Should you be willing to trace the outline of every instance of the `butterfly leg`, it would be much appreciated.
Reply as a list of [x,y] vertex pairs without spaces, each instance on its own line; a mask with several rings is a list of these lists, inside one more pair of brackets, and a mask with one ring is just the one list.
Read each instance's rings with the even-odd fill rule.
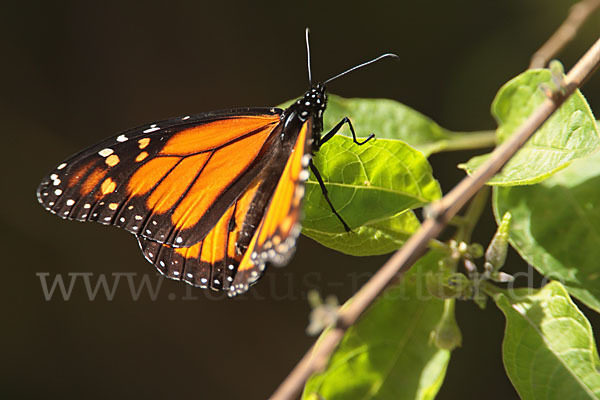
[[348,117],[344,117],[343,119],[324,136],[319,140],[319,146],[325,143],[333,137],[341,129],[344,124],[348,124],[351,131],[354,143],[358,145],[362,145],[375,137],[375,136],[372,132],[366,139],[361,142],[358,141],[355,131],[351,122]]
[[309,167],[315,176],[319,184],[325,199],[329,205],[332,211],[343,225],[346,232],[351,232],[351,229],[336,210],[329,198],[327,189],[321,176],[318,170],[311,160],[309,163]]

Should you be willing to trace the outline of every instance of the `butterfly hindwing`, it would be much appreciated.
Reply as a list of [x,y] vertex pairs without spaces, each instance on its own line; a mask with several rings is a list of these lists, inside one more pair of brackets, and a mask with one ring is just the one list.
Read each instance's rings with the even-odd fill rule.
[[295,144],[289,156],[268,204],[267,208],[238,267],[229,295],[233,296],[244,292],[263,275],[267,261],[281,266],[286,263],[293,254],[296,241],[301,229],[299,222],[301,213],[301,203],[304,193],[304,181],[310,176],[307,168],[311,155],[310,151],[312,139],[312,120],[309,120],[302,125]]
[[184,281],[194,286],[219,290],[228,290],[241,260],[262,217],[268,200],[268,183],[262,180],[260,175],[227,210],[201,242],[189,247],[181,247],[177,248],[138,236],[138,240],[143,253],[147,260],[157,267],[160,273],[172,279]]
[[42,182],[37,191],[38,199],[48,210],[62,217],[82,221],[94,221],[119,226],[144,238],[178,247],[189,247],[200,241],[261,170],[261,161],[273,141],[272,134],[278,125],[281,109],[245,109],[240,110],[202,114],[192,117],[177,118],[134,129],[104,141],[72,157],[60,165]]
[[238,262],[234,254],[229,251],[230,237],[234,237],[235,231],[232,227],[235,222],[235,205],[230,207],[215,226],[206,236],[203,240],[190,247],[181,247],[177,248],[149,240],[138,235],[138,240],[143,253],[147,260],[157,267],[162,274],[172,279],[181,280],[198,287],[220,290],[232,281]]

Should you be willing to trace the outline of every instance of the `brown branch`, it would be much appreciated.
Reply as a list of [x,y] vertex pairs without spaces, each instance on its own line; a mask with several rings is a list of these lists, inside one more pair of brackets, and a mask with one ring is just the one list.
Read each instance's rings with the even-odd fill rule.
[[571,7],[569,14],[565,20],[548,40],[532,56],[529,68],[544,68],[550,60],[554,57],[576,36],[577,32],[582,25],[593,12],[600,7],[600,0],[582,0]]
[[552,98],[547,98],[507,141],[495,149],[488,160],[470,176],[465,177],[459,184],[440,200],[431,206],[431,216],[424,221],[421,227],[377,272],[353,297],[351,301],[340,312],[337,324],[326,333],[304,356],[271,397],[275,400],[295,398],[299,395],[305,382],[312,374],[321,370],[326,366],[329,357],[347,330],[384,289],[391,282],[409,269],[412,265],[424,252],[430,240],[438,236],[447,223],[486,182],[501,169],[517,151],[578,87],[590,76],[600,63],[600,38],[574,66],[565,78],[564,89],[553,94]]

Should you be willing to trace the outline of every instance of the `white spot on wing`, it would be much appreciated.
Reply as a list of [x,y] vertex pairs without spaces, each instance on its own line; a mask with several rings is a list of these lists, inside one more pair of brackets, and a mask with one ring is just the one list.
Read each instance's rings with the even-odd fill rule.
[[306,170],[302,170],[299,175],[299,179],[302,181],[306,181],[309,177],[310,173]]
[[119,142],[124,142],[128,140],[129,139],[125,136],[127,135],[121,134],[122,135],[118,136],[116,140]]
[[307,167],[308,166],[311,159],[311,158],[310,154],[306,154],[302,157],[301,162],[301,163],[303,167]]
[[109,148],[105,148],[98,152],[99,155],[103,157],[107,157],[113,153],[115,151]]
[[63,169],[67,164],[65,163],[60,164],[57,168],[59,170]]
[[143,131],[143,133],[150,133],[162,129],[159,127],[155,124],[154,124],[150,126],[151,127]]

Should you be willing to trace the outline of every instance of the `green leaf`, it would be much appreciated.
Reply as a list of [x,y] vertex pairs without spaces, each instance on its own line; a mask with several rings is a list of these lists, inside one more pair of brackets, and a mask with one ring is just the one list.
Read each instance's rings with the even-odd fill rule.
[[[350,117],[357,135],[365,137],[374,132],[376,138],[397,139],[403,140],[427,155],[435,151],[442,141],[449,140],[451,133],[442,128],[429,118],[410,108],[398,102],[387,99],[362,99],[358,98],[348,99],[333,95],[328,95],[328,108],[324,115],[324,133],[329,130],[345,117]],[[352,134],[347,127],[341,132],[347,136]]]
[[[347,99],[329,94],[328,99],[328,105],[324,117],[324,132],[328,132],[345,117],[350,118],[358,136],[365,137],[374,132],[376,138],[387,139],[396,139],[404,141],[427,156],[434,153],[446,150],[472,148],[475,144],[477,148],[483,145],[492,146],[489,135],[482,133],[454,133],[443,128],[429,118],[407,106],[393,100],[385,99],[363,99],[359,98]],[[345,126],[340,133],[351,137],[351,131]]]
[[419,220],[412,211],[409,210],[392,217],[368,222],[349,233],[346,232],[340,233],[329,232],[311,229],[305,225],[303,227],[303,233],[326,246],[350,255],[359,256],[386,254],[396,250],[401,247],[404,243],[420,226]]
[[[490,180],[487,184],[504,186],[527,185],[539,182],[568,166],[573,160],[588,156],[597,150],[600,145],[600,135],[591,111],[582,93],[578,89],[549,119],[515,155],[500,172]],[[550,85],[552,82],[550,70],[530,70],[513,79],[503,86],[498,93],[492,105],[492,112],[498,123],[497,137],[499,143],[505,141],[537,108],[546,98],[539,86],[543,84]],[[478,156],[459,166],[470,174],[486,161],[490,154]]]
[[[385,253],[399,248],[406,239],[417,227],[417,222],[412,214],[404,214],[408,210],[420,207],[440,197],[441,193],[438,182],[433,178],[431,166],[422,154],[405,143],[397,140],[375,139],[361,146],[356,145],[351,139],[343,136],[336,136],[326,143],[315,156],[314,161],[326,184],[330,199],[338,212],[354,231],[347,233],[328,205],[314,176],[307,181],[304,208],[303,233],[326,246],[344,252],[355,255],[368,255]],[[369,244],[368,248],[360,244]]]
[[[382,99],[346,99],[330,94],[328,98],[328,108],[324,115],[324,132],[328,132],[346,116],[350,117],[358,136],[366,137],[373,131],[377,137],[361,147],[349,139],[350,132],[347,126],[342,127],[340,134],[327,142],[315,155],[314,162],[323,177],[333,204],[352,229],[350,233],[345,232],[341,223],[332,212],[312,174],[307,184],[304,205],[303,233],[326,246],[351,255],[362,256],[385,254],[398,249],[419,226],[418,219],[410,210],[426,204],[441,197],[439,185],[433,177],[430,165],[421,153],[399,139],[412,142],[426,153],[462,142],[467,135],[451,134],[423,115],[395,101]],[[283,103],[282,108],[289,106],[294,100]]]
[[329,400],[340,399],[433,399],[441,386],[450,357],[450,351],[438,348],[430,342],[430,335],[442,317],[445,303],[430,296],[424,288],[425,271],[437,270],[437,263],[444,256],[431,251],[419,260],[398,286],[393,287],[385,292],[367,311],[356,324],[347,331],[340,344],[333,354],[325,371],[312,376],[306,384],[303,399],[324,398]]
[[494,188],[493,202],[496,219],[508,211],[512,214],[512,225],[509,236],[511,243],[525,261],[532,265],[541,273],[563,282],[571,294],[596,311],[600,313],[600,273],[598,268],[600,257],[600,153],[586,159],[576,161],[568,168],[537,185],[517,187],[500,187]]
[[503,294],[495,295],[495,302],[506,316],[506,327],[503,345],[503,359],[508,376],[522,399],[598,399],[600,395],[600,364],[591,327],[588,321],[571,300],[563,286],[557,282],[551,282],[540,290],[520,289],[513,291],[509,298]]

